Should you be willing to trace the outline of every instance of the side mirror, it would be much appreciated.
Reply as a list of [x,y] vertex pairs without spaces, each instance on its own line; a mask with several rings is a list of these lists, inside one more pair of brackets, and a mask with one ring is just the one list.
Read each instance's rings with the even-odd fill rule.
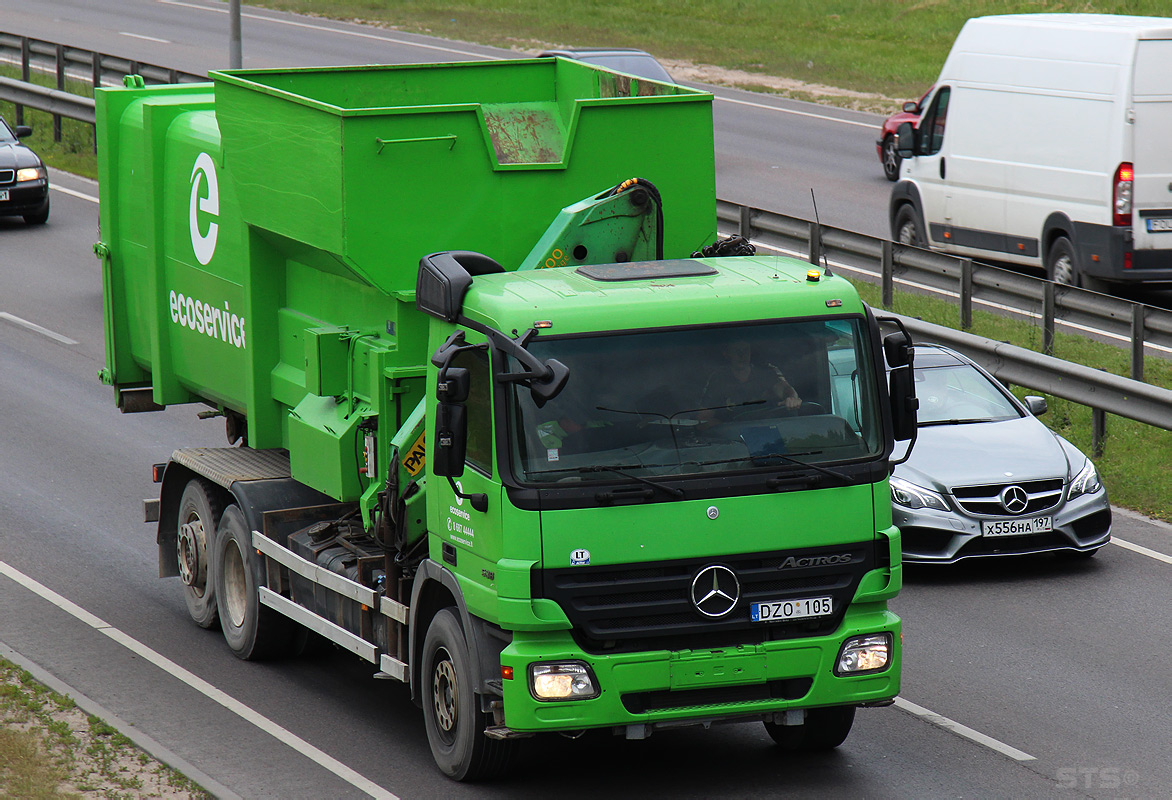
[[549,370],[549,376],[543,381],[533,381],[530,387],[531,396],[537,408],[543,408],[546,403],[558,395],[566,385],[569,375],[569,368],[556,359],[550,359],[543,363]]
[[883,338],[883,347],[885,359],[890,367],[895,368],[910,365],[912,361],[912,346],[910,338],[906,332],[901,330],[889,334]]
[[914,439],[917,431],[917,413],[919,402],[915,395],[913,369],[909,364],[891,370],[889,377],[889,389],[894,435],[895,441],[905,441]]
[[908,113],[918,113],[919,109],[919,104],[915,101],[907,101],[902,105],[903,112]]
[[18,139],[27,137],[33,135],[33,130],[31,126],[23,125],[19,125],[15,127],[14,134]]
[[445,251],[423,256],[417,277],[416,296],[417,307],[425,313],[449,322],[456,322],[461,312],[464,297],[472,283],[474,276],[504,272],[503,267],[488,256],[471,251]]
[[1046,399],[1040,396],[1026,396],[1024,399],[1025,404],[1032,415],[1036,417],[1040,416],[1046,413],[1048,409],[1048,405]]
[[896,150],[901,159],[911,158],[915,156],[915,129],[911,122],[905,122],[900,124],[897,130],[897,139]]
[[441,402],[437,404],[434,442],[431,452],[433,470],[436,475],[451,478],[460,477],[464,471],[467,448],[467,416],[466,407],[461,403]]
[[439,373],[436,388],[436,397],[440,402],[452,404],[461,404],[467,400],[470,389],[470,374],[468,368],[456,367],[443,367]]

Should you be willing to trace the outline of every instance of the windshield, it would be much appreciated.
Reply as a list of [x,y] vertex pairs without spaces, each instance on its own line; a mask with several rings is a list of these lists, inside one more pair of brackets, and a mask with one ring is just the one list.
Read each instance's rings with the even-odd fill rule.
[[535,406],[529,391],[514,384],[510,406],[514,424],[513,461],[515,476],[523,483],[536,485],[584,481],[614,481],[617,474],[636,479],[735,471],[784,469],[877,457],[883,449],[875,375],[860,318],[681,329],[559,339],[539,337],[528,348],[539,359],[557,358],[571,369],[566,388],[542,408]]
[[0,117],[0,143],[7,143],[16,142],[17,140],[14,134],[5,121]]
[[1005,394],[979,372],[966,364],[915,368],[915,392],[919,401],[918,420],[919,426],[997,421],[1018,418],[1022,416]]

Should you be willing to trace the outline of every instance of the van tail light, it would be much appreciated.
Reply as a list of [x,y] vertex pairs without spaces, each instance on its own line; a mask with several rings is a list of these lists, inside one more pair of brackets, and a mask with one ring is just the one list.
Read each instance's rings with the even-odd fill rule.
[[1113,193],[1113,225],[1118,226],[1130,227],[1132,223],[1132,207],[1134,172],[1132,163],[1124,162],[1119,165],[1114,176]]

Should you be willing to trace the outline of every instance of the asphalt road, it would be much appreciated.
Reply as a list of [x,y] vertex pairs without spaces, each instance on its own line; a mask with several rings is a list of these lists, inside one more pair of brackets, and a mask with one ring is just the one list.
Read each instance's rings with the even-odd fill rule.
[[[911,572],[894,609],[905,619],[904,687],[898,707],[860,711],[852,736],[838,752],[814,758],[780,758],[758,724],[660,733],[643,743],[600,736],[532,741],[516,778],[506,785],[458,786],[441,777],[431,763],[420,714],[400,684],[373,680],[367,663],[326,648],[296,660],[260,665],[237,661],[218,636],[190,624],[176,580],[158,580],[152,525],[142,524],[140,499],[155,495],[148,468],[181,446],[221,444],[222,424],[195,420],[196,407],[122,417],[96,376],[104,361],[99,263],[89,251],[97,236],[96,186],[57,174],[52,219],[42,229],[0,219],[0,607],[0,642],[102,707],[144,742],[225,796],[296,798],[387,796],[563,796],[798,797],[1163,797],[1172,785],[1172,722],[1168,718],[1172,537],[1167,526],[1117,514],[1114,543],[1089,562],[1040,559]],[[863,127],[823,119],[840,113],[721,90],[717,108],[720,195],[796,215],[814,184],[823,221],[860,230],[831,214],[881,218],[887,190]],[[207,69],[227,47],[223,4],[156,2],[41,2],[34,6],[0,0],[4,29],[191,70]],[[246,65],[436,60],[444,52],[385,42],[385,37],[486,54],[491,50],[255,11],[284,23],[245,19]],[[790,108],[782,113],[732,101]]]

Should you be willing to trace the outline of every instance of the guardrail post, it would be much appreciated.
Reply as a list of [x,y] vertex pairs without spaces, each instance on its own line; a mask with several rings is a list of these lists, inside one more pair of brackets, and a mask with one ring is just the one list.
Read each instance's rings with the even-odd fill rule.
[[972,259],[966,258],[961,261],[960,286],[960,323],[962,331],[972,328],[972,300],[973,278],[973,264]]
[[[27,83],[30,79],[30,64],[31,48],[29,38],[25,36],[21,36],[21,80]],[[21,125],[25,124],[24,115],[24,106],[20,104],[15,104],[15,125]]]
[[1092,456],[1097,459],[1102,457],[1104,450],[1104,442],[1106,434],[1106,412],[1099,408],[1092,408]]
[[91,55],[92,67],[91,82],[94,89],[101,87],[101,54],[95,51]]
[[809,263],[816,265],[820,263],[822,253],[820,224],[817,221],[809,223],[809,254],[808,259]]
[[739,235],[750,241],[753,239],[753,226],[751,208],[742,204],[739,208]]
[[[57,44],[55,52],[56,86],[58,90],[64,91],[65,87],[65,49],[63,44]],[[62,116],[54,113],[53,118],[53,134],[54,142],[61,142],[62,138]]]
[[882,243],[881,250],[881,301],[884,308],[890,309],[893,304],[893,279],[894,265],[893,242],[885,239]]
[[1146,334],[1145,330],[1146,322],[1146,306],[1140,303],[1136,303],[1132,307],[1131,342],[1131,355],[1130,376],[1133,380],[1144,381],[1144,347]]
[[1043,338],[1043,353],[1047,355],[1053,355],[1055,324],[1055,284],[1051,281],[1046,281],[1043,286],[1043,311],[1042,316]]

